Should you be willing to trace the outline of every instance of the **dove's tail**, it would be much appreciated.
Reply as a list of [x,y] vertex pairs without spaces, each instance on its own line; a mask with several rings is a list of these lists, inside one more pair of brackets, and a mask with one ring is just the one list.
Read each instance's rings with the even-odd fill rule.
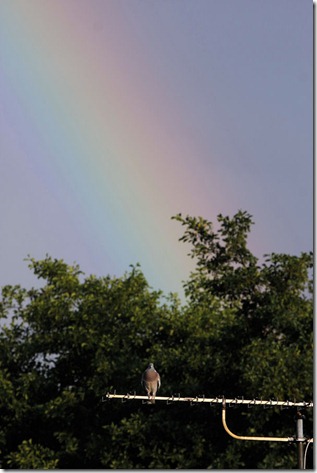
[[148,397],[148,404],[155,404],[155,396],[149,394]]

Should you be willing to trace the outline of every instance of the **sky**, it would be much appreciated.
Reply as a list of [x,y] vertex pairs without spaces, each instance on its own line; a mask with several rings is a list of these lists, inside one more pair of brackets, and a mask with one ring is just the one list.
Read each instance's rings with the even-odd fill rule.
[[216,223],[218,214],[233,216],[239,209],[250,212],[255,223],[248,241],[251,249],[258,258],[271,252],[294,254],[312,250],[313,242],[313,3],[307,0],[2,0],[0,4],[0,212],[1,217],[0,286],[15,283],[28,288],[38,284],[28,267],[26,256],[42,259],[48,254],[71,264],[78,263],[85,274],[121,276],[138,262],[152,288],[183,295],[182,287],[194,265],[188,254],[190,248],[179,241],[184,228],[170,217],[177,214],[200,216]]

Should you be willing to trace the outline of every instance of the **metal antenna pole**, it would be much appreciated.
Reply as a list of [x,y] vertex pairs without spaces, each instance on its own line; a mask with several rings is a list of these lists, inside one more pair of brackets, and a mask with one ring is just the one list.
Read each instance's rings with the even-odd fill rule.
[[[223,426],[227,433],[232,437],[239,440],[271,441],[288,442],[297,442],[298,450],[298,469],[306,469],[306,463],[307,449],[314,439],[305,439],[303,431],[303,421],[305,417],[302,413],[300,409],[313,408],[313,402],[298,402],[256,399],[250,400],[240,399],[236,398],[232,399],[226,399],[222,397],[207,398],[198,396],[194,397],[181,397],[179,394],[166,397],[162,396],[156,396],[155,401],[164,401],[168,404],[176,402],[186,402],[192,405],[200,403],[218,404],[222,404],[222,420]],[[265,408],[279,406],[283,408],[297,407],[297,413],[295,418],[296,422],[296,437],[264,437],[240,436],[233,433],[228,427],[226,421],[226,404],[231,405],[248,405],[248,407],[259,405]],[[102,398],[102,402],[111,399],[120,399],[124,402],[131,400],[137,400],[148,401],[148,396],[142,396],[130,393],[124,394],[112,394],[108,392]],[[304,446],[306,443],[306,448],[304,454]]]
[[296,416],[296,440],[298,444],[298,468],[301,469],[305,469],[304,462],[304,444],[306,440],[304,436],[303,427],[303,420],[305,417],[300,410],[298,410]]

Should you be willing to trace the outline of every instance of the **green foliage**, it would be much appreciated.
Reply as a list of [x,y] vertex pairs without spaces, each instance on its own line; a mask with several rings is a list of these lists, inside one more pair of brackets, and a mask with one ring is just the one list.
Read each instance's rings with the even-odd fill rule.
[[35,445],[33,444],[32,439],[25,440],[18,446],[18,451],[10,453],[7,458],[9,467],[13,468],[26,469],[54,469],[57,467],[58,463],[55,452],[54,452],[49,449],[37,444]]
[[[106,391],[116,389],[117,393],[142,392],[140,377],[149,361],[154,362],[162,378],[161,395],[214,396],[311,400],[313,381],[311,253],[297,256],[271,254],[261,263],[247,248],[247,237],[252,225],[251,215],[239,211],[233,218],[218,216],[219,229],[215,232],[211,223],[201,218],[175,216],[185,229],[182,239],[192,245],[191,256],[197,260],[196,269],[185,285],[189,303],[182,305],[176,295],[163,296],[161,291],[152,291],[138,265],[121,277],[85,277],[77,265],[69,266],[64,261],[50,258],[40,261],[29,259],[29,267],[43,283],[41,287],[27,290],[18,286],[3,286],[0,304],[0,413],[2,425],[0,436],[1,467],[33,469],[76,468],[122,469],[165,468],[288,468],[297,466],[295,445],[252,444],[235,441],[225,433],[222,427],[219,407],[155,403],[151,406],[135,401],[100,401]],[[293,436],[295,428],[293,410],[253,408],[245,409],[239,407],[228,411],[230,427],[240,434]],[[308,432],[312,433],[312,414],[307,410],[305,424]]]
[[[313,400],[313,308],[311,275],[313,264],[313,253],[303,253],[299,256],[280,254],[265,255],[263,264],[247,248],[247,237],[253,222],[249,213],[239,211],[233,218],[218,216],[219,229],[215,232],[213,225],[205,219],[179,215],[174,218],[186,228],[181,240],[192,245],[190,256],[196,259],[196,267],[185,287],[189,299],[188,312],[192,311],[195,324],[199,317],[209,317],[207,353],[211,356],[207,366],[212,366],[213,378],[208,390],[213,391],[212,386],[216,386],[228,397],[238,397],[272,399]],[[248,465],[269,468],[290,466],[289,453],[284,446],[262,447],[252,463],[252,455],[248,450],[248,461],[244,461],[243,446],[236,443],[234,447],[236,468]],[[289,436],[291,425],[286,428],[285,417],[270,410],[255,416],[249,411],[245,417],[246,423],[239,419],[236,427],[246,426],[258,435],[264,435],[271,431],[279,432],[278,436]],[[219,467],[231,468],[227,449]],[[307,412],[306,427],[312,431],[312,412]],[[200,374],[204,373],[203,379],[207,379],[208,374],[201,365]],[[198,352],[203,353],[200,339]],[[222,310],[214,310],[218,303]],[[253,447],[252,452],[258,450]]]

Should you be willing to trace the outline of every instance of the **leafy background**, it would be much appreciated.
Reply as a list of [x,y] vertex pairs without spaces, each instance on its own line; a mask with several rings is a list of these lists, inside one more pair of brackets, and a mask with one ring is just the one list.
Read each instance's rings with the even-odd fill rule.
[[[219,406],[155,403],[154,407],[137,401],[123,402],[115,400],[102,402],[102,396],[108,391],[142,393],[140,378],[149,361],[154,362],[162,378],[161,395],[197,395],[311,401],[313,396],[313,365],[312,254],[306,253],[296,256],[281,254],[267,255],[261,264],[248,248],[247,241],[253,219],[247,212],[239,211],[231,218],[218,215],[218,228],[203,218],[178,215],[174,217],[184,228],[183,239],[190,247],[195,269],[184,286],[187,297],[185,305],[174,292],[166,295],[151,288],[138,265],[132,267],[121,277],[84,275],[77,266],[49,256],[40,261],[29,258],[29,266],[41,283],[38,288],[27,289],[10,285],[2,286],[0,348],[0,405],[1,425],[0,443],[2,468],[41,469],[67,468],[82,469],[183,468],[187,469],[276,468],[297,468],[296,444],[240,442],[228,437],[222,426]],[[228,422],[232,431],[244,435],[294,436],[295,432],[294,409],[254,407],[250,409],[235,406],[228,409]],[[312,437],[312,412],[307,408],[305,422],[307,437]],[[312,463],[310,447],[307,459],[308,468]]]

